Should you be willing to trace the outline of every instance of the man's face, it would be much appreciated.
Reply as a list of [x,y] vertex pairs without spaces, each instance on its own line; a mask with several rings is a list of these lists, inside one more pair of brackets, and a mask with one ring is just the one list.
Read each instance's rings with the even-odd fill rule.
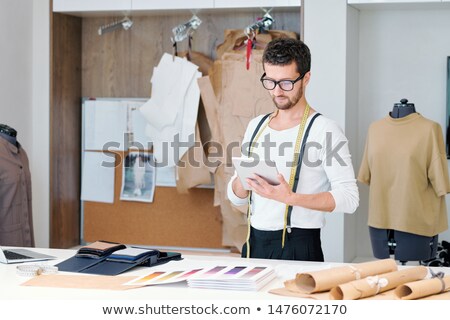
[[[276,85],[274,89],[268,90],[276,106],[280,110],[286,110],[291,108],[299,102],[303,95],[303,79],[296,82],[292,90],[290,91],[285,91],[280,88],[280,85]],[[290,65],[280,66],[268,64],[264,64],[265,74],[267,75],[263,78],[277,81],[286,80],[293,80],[297,79],[300,75],[297,70],[296,63],[292,62]]]

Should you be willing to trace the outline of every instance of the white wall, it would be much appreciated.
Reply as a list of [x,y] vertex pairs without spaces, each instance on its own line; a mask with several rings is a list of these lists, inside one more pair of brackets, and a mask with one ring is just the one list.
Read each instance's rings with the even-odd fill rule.
[[0,122],[8,125],[14,128],[18,131],[18,139],[29,155],[32,151],[32,120],[31,116],[32,106],[32,54],[33,50],[32,41],[32,25],[33,21],[32,0],[2,0],[0,3],[0,41],[1,45],[0,56],[1,69],[0,74],[0,96],[2,99],[0,105]]
[[49,104],[48,100],[49,94],[48,86],[49,80],[49,0],[36,1],[28,0],[1,0],[0,5],[0,41],[1,45],[0,56],[1,71],[0,76],[0,96],[3,100],[0,104],[0,122],[15,128],[18,132],[18,139],[28,154],[32,179],[33,205],[33,215],[36,245],[40,247],[47,247],[49,243],[49,177],[48,173],[49,153],[49,122],[48,118]]
[[[304,41],[310,49],[312,58],[311,75],[311,80],[306,92],[307,99],[311,106],[325,116],[338,122],[345,131],[346,125],[346,102],[348,93],[346,89],[347,57],[347,50],[352,47],[347,46],[347,4],[345,0],[303,0],[304,18]],[[352,218],[347,217],[343,214],[334,214],[326,216],[326,225],[323,229],[321,235],[325,261],[338,261],[353,260],[356,248],[353,239],[354,232],[346,233]]]
[[[359,167],[364,148],[367,129],[370,123],[386,116],[396,102],[402,98],[406,98],[415,105],[417,111],[427,118],[439,122],[443,129],[446,127],[446,64],[447,58],[450,54],[450,9],[432,10],[403,10],[360,10],[360,48],[359,81],[359,131],[357,163]],[[368,188],[362,186],[360,207],[357,213],[358,221],[357,236],[359,245],[357,251],[358,256],[372,256],[367,226]],[[450,232],[448,231],[440,238],[450,240]],[[400,202],[408,199],[399,199]]]
[[36,246],[41,247],[49,247],[49,230],[50,226],[49,219],[49,164],[50,160],[49,156],[50,132],[49,124],[50,118],[49,112],[50,76],[50,0],[40,0],[38,1],[33,1],[33,40],[32,77],[33,81],[32,96],[32,144],[33,148],[31,169],[32,175],[33,199],[33,209],[34,225]]
[[[358,107],[359,91],[359,12],[352,7],[348,6],[347,11],[347,28],[346,32],[347,36],[346,61],[346,108],[345,112],[346,120],[345,132],[348,140],[350,152],[352,156],[352,161],[356,176],[358,167],[355,166],[355,155],[358,150],[357,138],[359,134],[357,123],[359,112]],[[358,242],[357,233],[357,213],[350,215],[348,214],[344,215],[344,242],[345,246],[344,251],[344,261],[349,262],[354,260],[356,256]]]

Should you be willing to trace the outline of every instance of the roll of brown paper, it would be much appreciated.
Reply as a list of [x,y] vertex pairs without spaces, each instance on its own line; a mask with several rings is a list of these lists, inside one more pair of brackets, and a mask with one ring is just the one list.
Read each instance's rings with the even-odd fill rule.
[[437,278],[428,279],[404,284],[398,287],[394,292],[397,298],[405,300],[409,300],[416,299],[445,292],[450,290],[450,276],[446,276],[441,279]]
[[424,279],[428,273],[427,267],[419,266],[401,270],[382,274],[375,276],[369,276],[361,280],[357,280],[342,284],[330,290],[330,298],[334,300],[355,300],[376,295],[379,293],[393,289],[400,285],[413,281]]
[[290,297],[305,298],[316,300],[330,300],[329,292],[314,293],[312,294],[305,293],[293,291],[289,290],[286,286],[282,288],[278,288],[269,290],[269,293],[284,296]]
[[418,300],[450,300],[450,291],[449,291],[439,294],[432,295],[425,297],[417,299]]
[[385,259],[380,260],[338,267],[318,271],[296,274],[295,284],[299,291],[304,292],[311,293],[327,291],[339,285],[350,281],[357,280],[370,276],[396,271],[398,267],[394,259]]

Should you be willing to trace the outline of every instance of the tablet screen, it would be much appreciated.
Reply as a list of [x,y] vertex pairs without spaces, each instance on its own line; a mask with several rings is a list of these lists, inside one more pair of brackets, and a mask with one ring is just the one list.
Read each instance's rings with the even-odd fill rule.
[[252,179],[253,175],[255,174],[265,179],[269,183],[273,185],[278,185],[279,183],[277,175],[278,175],[278,171],[274,162],[269,160],[263,159],[252,158],[244,157],[233,157],[232,160],[234,166],[243,186],[247,190],[251,190],[246,181],[247,177],[248,178]]

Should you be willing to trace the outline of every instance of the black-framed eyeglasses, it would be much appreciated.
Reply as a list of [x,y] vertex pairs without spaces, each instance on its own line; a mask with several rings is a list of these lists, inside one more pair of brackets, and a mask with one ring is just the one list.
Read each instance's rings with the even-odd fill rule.
[[277,85],[284,91],[289,91],[293,90],[294,86],[294,84],[302,79],[306,75],[301,75],[297,78],[294,80],[283,80],[277,81],[270,79],[263,78],[266,76],[266,72],[261,76],[260,80],[264,88],[268,90],[274,90]]

